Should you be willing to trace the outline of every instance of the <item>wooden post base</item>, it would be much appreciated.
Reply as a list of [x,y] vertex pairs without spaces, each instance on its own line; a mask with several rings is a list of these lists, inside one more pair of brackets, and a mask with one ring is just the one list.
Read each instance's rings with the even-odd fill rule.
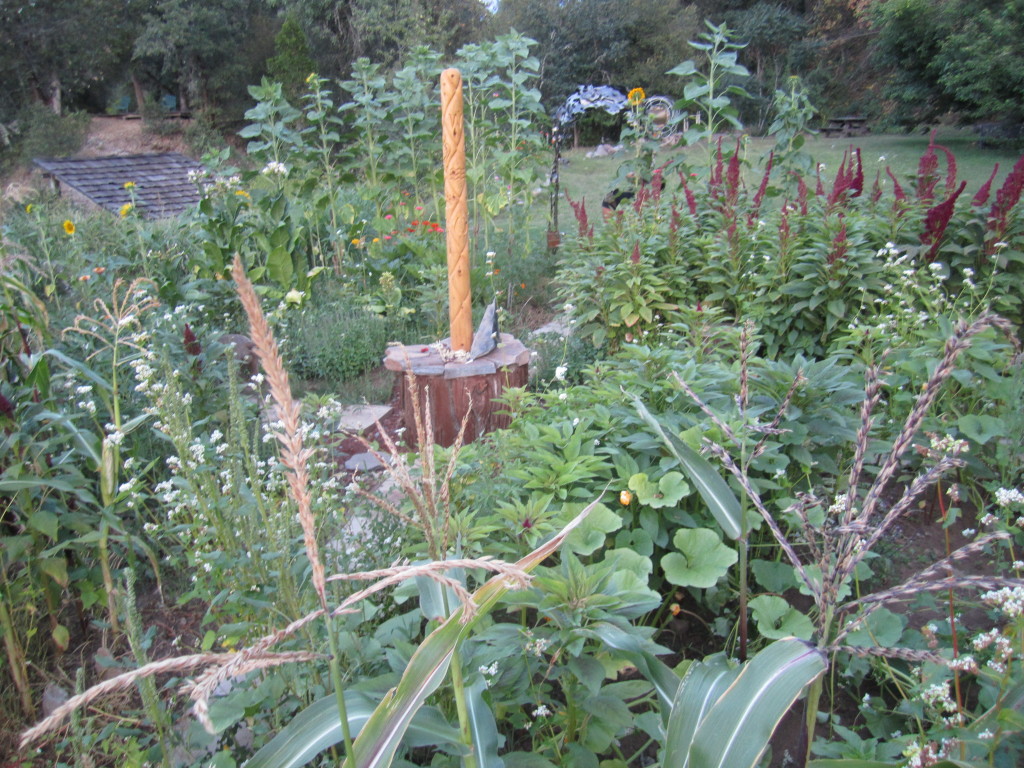
[[[385,367],[401,377],[401,402],[406,428],[412,432],[416,430],[415,403],[417,398],[424,426],[429,413],[435,443],[447,447],[455,442],[463,419],[469,414],[463,442],[469,443],[488,432],[508,426],[511,418],[494,412],[499,407],[495,401],[508,388],[525,386],[528,381],[529,350],[509,334],[502,334],[498,347],[490,353],[471,362],[445,362],[436,350],[420,345],[389,347],[384,360]],[[411,382],[407,374],[411,370]]]

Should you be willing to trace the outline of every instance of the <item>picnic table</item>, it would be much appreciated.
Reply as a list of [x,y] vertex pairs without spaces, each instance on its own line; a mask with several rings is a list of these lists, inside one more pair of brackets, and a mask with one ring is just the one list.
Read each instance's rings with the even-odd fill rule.
[[843,116],[839,117],[831,117],[828,122],[821,132],[828,137],[833,136],[844,137],[861,136],[869,134],[869,130],[866,117],[860,116]]

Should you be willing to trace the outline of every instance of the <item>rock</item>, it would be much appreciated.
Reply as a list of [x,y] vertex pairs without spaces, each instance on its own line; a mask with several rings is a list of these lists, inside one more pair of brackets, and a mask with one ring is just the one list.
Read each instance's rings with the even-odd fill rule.
[[496,348],[499,331],[497,317],[496,303],[492,301],[486,308],[478,328],[473,338],[469,354],[470,360],[474,360],[487,354]]
[[65,703],[69,698],[69,693],[59,686],[51,682],[46,685],[43,692],[41,705],[43,716],[48,717],[59,707]]
[[339,423],[339,429],[346,432],[361,433],[385,417],[392,410],[388,405],[356,405],[346,406],[342,411]]
[[371,453],[365,452],[354,455],[345,462],[345,469],[352,471],[370,471],[383,468],[384,464],[375,456]]

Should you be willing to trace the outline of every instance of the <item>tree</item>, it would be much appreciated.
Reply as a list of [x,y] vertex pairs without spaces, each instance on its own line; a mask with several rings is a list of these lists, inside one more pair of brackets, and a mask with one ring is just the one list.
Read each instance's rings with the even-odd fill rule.
[[963,120],[1003,119],[1019,123],[1024,119],[1024,20],[1024,0],[892,0],[873,7],[871,17],[878,32],[877,49],[881,61],[888,66],[888,94],[901,108],[901,122],[911,124],[930,120],[943,113],[955,110]]
[[752,114],[744,114],[744,121],[753,128],[761,130],[765,127],[773,96],[788,76],[796,73],[792,54],[800,51],[809,32],[810,24],[803,16],[778,3],[772,2],[757,2],[746,10],[727,13],[725,17],[737,40],[746,43],[738,58],[749,70],[752,78],[743,84],[751,94]]
[[494,31],[500,33],[514,29],[539,42],[534,52],[542,64],[541,91],[548,106],[561,102],[581,84],[614,85],[625,90],[640,85],[649,93],[672,93],[669,89],[679,83],[665,73],[684,56],[687,40],[698,32],[700,23],[691,5],[673,0],[503,0],[492,22]]
[[347,76],[355,59],[364,56],[388,69],[394,66],[416,45],[428,45],[448,57],[464,44],[480,40],[489,12],[481,0],[275,0],[281,6],[300,23],[308,38],[319,73],[336,76]]
[[311,56],[307,39],[300,25],[292,16],[287,16],[275,40],[275,56],[267,60],[267,72],[270,77],[283,85],[289,99],[293,98],[303,89],[305,80],[316,68]]
[[103,79],[118,62],[116,39],[118,3],[113,0],[35,0],[31,2],[8,2],[4,0],[0,2],[0,78],[5,84],[7,111],[11,112],[29,101],[46,104],[55,114],[61,114],[66,99],[82,93],[98,80]]

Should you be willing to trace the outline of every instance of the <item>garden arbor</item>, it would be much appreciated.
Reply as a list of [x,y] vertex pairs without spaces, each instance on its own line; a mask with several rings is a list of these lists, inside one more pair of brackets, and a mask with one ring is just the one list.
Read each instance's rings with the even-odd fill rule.
[[[558,231],[559,170],[562,146],[567,129],[574,124],[579,117],[592,110],[599,109],[611,115],[619,115],[630,106],[629,99],[619,90],[610,86],[582,85],[553,113],[551,139],[554,155],[550,176],[550,210],[549,247],[557,246]],[[641,108],[659,134],[672,129],[679,118],[671,99],[664,96],[652,96],[644,99]]]

